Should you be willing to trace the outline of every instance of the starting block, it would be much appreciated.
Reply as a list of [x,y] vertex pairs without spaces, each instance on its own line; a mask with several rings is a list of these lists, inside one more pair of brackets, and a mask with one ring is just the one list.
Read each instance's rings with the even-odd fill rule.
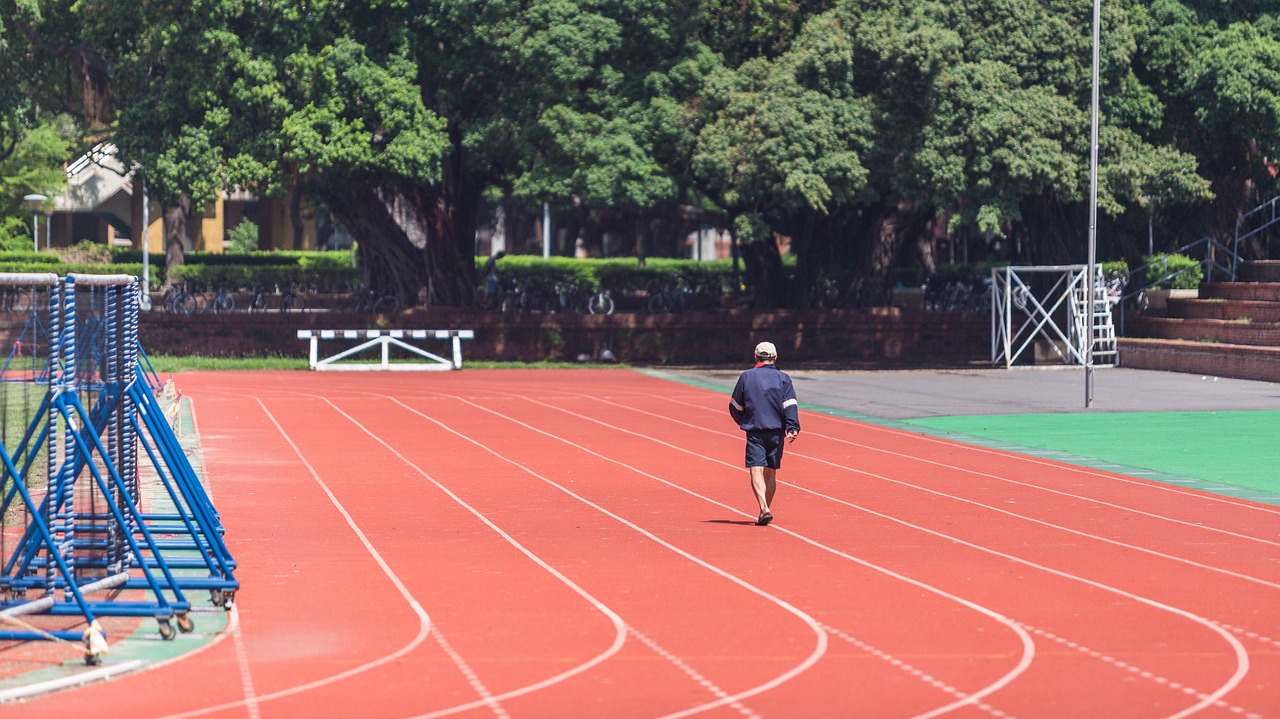
[[[359,329],[355,330],[297,330],[297,337],[309,341],[309,368],[318,371],[441,371],[462,369],[461,339],[474,339],[474,330],[429,330],[423,329],[403,330]],[[320,358],[319,344],[321,340],[338,340],[355,341],[360,343],[325,358]],[[426,340],[447,340],[451,342],[452,358],[442,357],[414,344]],[[380,349],[380,362],[339,362],[374,348]],[[419,358],[424,361],[390,362],[390,350],[392,346],[405,350],[415,359]]]

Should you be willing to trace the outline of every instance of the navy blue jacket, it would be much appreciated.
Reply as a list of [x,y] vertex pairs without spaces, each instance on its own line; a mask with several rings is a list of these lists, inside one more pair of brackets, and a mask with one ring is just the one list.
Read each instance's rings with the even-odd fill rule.
[[798,405],[791,378],[772,364],[765,364],[743,372],[738,379],[729,402],[729,413],[743,431],[758,430],[799,430]]

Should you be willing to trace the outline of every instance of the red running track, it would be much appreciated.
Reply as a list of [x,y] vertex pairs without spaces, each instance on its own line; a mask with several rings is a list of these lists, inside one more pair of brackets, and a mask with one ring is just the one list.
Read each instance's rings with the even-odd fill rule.
[[1040,717],[1280,717],[1280,509],[808,412],[800,439],[787,449],[772,527],[756,528],[739,433],[727,416],[725,395],[618,370],[584,371],[475,371],[417,374],[195,373],[178,377],[179,388],[194,401],[206,473],[240,567],[235,625],[216,644],[190,657],[110,682],[41,698],[0,712],[29,719],[97,714],[134,717]]

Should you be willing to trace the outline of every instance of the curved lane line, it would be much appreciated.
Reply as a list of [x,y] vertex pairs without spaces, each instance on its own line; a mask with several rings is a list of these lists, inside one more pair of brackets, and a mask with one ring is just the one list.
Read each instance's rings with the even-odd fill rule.
[[[974,704],[986,696],[1004,687],[1029,668],[1035,653],[1034,642],[1029,634],[1016,622],[994,611],[935,587],[814,541],[792,531],[773,525],[778,530],[822,550],[852,561],[865,567],[933,593],[981,613],[1006,626],[1020,639],[1022,646],[1022,655],[1016,666],[995,682],[961,700],[920,715],[920,719],[937,716],[963,706]],[[749,516],[739,510],[622,462],[595,452],[580,445],[466,400],[460,400],[482,410],[574,447],[599,458],[625,468],[639,475],[644,476],[726,510],[740,515]],[[663,718],[671,719],[723,705],[727,702],[722,700]],[[773,687],[766,686],[730,698],[738,699],[754,695]],[[704,562],[676,548],[671,548],[705,567],[712,568]],[[568,412],[549,404],[523,397],[530,402],[563,412]],[[592,506],[597,506],[562,487],[562,491]],[[819,625],[815,625],[823,638],[824,646],[827,632]],[[607,427],[613,426],[592,418],[591,421]],[[639,531],[652,537],[649,532],[629,524]],[[410,408],[408,408],[426,419],[432,419]],[[735,582],[743,583],[730,575],[724,574]],[[654,537],[656,541],[668,546],[664,541]],[[621,431],[644,436],[625,430]],[[608,514],[606,509],[599,510]],[[554,482],[549,482],[558,487]]]
[[[857,424],[878,431],[909,436],[933,443],[957,447],[979,453],[1006,457],[1046,467],[1058,467],[1071,472],[1159,491],[1168,492],[1264,513],[1280,515],[1280,508],[1260,503],[1250,503],[1234,498],[1216,495],[1203,495],[1175,486],[1159,482],[1139,480],[1125,475],[1100,472],[1091,468],[1046,460],[1028,455],[970,444],[957,440],[938,437],[924,433],[847,417],[840,414],[838,409],[802,403],[801,407],[815,414]],[[646,376],[668,382],[705,389],[714,392],[721,389],[718,384],[714,390],[702,385],[691,384],[674,377],[642,372]],[[681,402],[664,397],[668,401],[708,409],[703,405]],[[729,388],[725,387],[719,394],[727,394]]]
[[485,699],[466,703],[416,716],[416,719],[425,719],[445,716],[485,706],[491,706],[504,700],[521,696],[561,683],[598,665],[617,654],[626,642],[627,627],[622,618],[606,605],[535,554],[481,513],[402,454],[394,447],[326,398],[321,399],[406,465],[435,486],[478,519],[512,546],[588,602],[609,619],[615,630],[614,640],[607,649],[595,657],[572,668],[541,681]]
[[[1197,712],[1211,705],[1237,686],[1248,673],[1250,664],[1248,654],[1243,645],[1217,623],[1188,611],[1128,592],[1116,587],[1065,572],[933,530],[798,485],[786,484],[792,488],[916,530],[1052,574],[1104,590],[1146,605],[1178,615],[1206,627],[1223,638],[1235,654],[1237,665],[1235,673],[1214,692],[1206,694],[1202,701],[1181,712],[1171,715],[1166,719],[1179,719]],[[727,466],[734,465],[649,437],[651,441]],[[603,426],[638,436],[645,436],[592,418],[584,418]],[[528,400],[557,410],[553,405]],[[668,418],[662,418],[667,421],[679,424],[687,424]],[[846,467],[842,467],[851,472],[862,472]],[[836,468],[841,466],[827,462]],[[720,433],[715,429],[708,432]]]
[[[657,544],[720,576],[793,614],[813,630],[816,639],[814,651],[801,663],[767,682],[739,693],[663,716],[659,719],[677,719],[735,703],[777,687],[811,668],[827,652],[828,640],[826,632],[814,618],[788,602],[658,537],[652,533],[527,467],[502,455],[486,445],[451,428],[394,397],[387,397],[393,402],[447,431],[483,449],[498,458],[511,464],[587,506],[633,530]],[[571,445],[585,452],[622,466],[626,465],[581,447],[572,442],[548,433],[521,422],[504,417],[509,421]],[[460,397],[452,398],[492,414],[497,413]],[[640,470],[628,467],[638,474],[653,477]]]
[[[792,450],[788,454],[857,474],[964,503],[1035,524],[1109,544],[1255,583],[1270,588],[1280,589],[1279,583],[1169,554],[1045,521],[971,499],[860,469],[842,465],[804,453]],[[1003,477],[887,450],[880,450],[897,456],[999,480]],[[628,408],[632,412],[647,414],[666,421],[726,437],[737,437],[726,432],[688,423],[644,410]],[[864,446],[837,437],[809,432],[818,437],[861,447]],[[619,407],[625,406],[608,400],[581,395],[586,398]],[[801,490],[806,488],[779,480],[781,484]],[[1169,519],[1155,514],[1150,517],[1163,520]],[[1201,525],[1190,524],[1194,527],[1205,528]],[[720,462],[728,466],[735,466],[725,462]],[[1090,503],[1094,500],[1082,498]]]
[[[346,509],[283,428],[274,415],[257,396],[245,395],[257,403],[270,421],[293,450],[300,461],[393,585],[418,618],[419,630],[410,642],[394,652],[375,660],[330,676],[286,689],[255,697],[254,701],[258,704],[323,687],[365,672],[395,660],[413,650],[425,640],[432,628],[429,616],[382,557]],[[183,719],[250,704],[250,698],[170,715],[162,719]]]

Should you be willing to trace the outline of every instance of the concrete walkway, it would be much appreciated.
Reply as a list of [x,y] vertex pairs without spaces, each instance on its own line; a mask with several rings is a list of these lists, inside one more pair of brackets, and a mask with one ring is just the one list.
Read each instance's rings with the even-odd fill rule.
[[[1280,384],[1158,371],[1103,367],[1094,370],[1092,407],[1085,408],[1085,370],[1078,367],[886,371],[792,370],[781,360],[778,365],[793,377],[801,404],[808,403],[882,419],[900,420],[933,417],[1002,414],[1040,414],[1094,412],[1176,412],[1244,410],[1280,410]],[[732,389],[740,370],[655,369],[652,374]]]

